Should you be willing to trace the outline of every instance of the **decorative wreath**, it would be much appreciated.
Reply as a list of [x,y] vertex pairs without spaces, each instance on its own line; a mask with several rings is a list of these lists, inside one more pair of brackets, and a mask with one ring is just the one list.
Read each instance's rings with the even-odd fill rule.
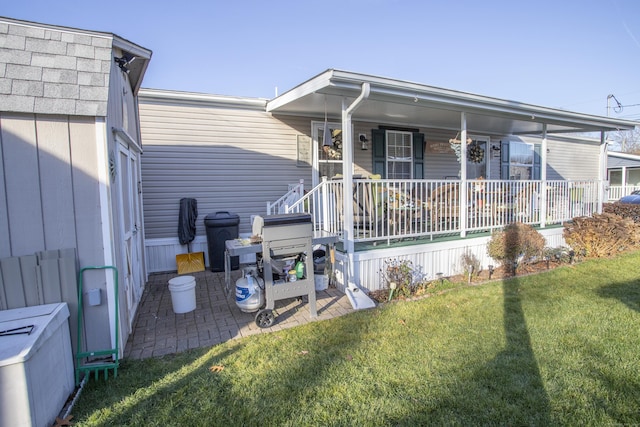
[[481,163],[484,159],[485,150],[481,147],[474,140],[474,143],[468,147],[467,153],[467,157],[470,162],[477,163]]
[[[467,139],[467,157],[468,161],[475,163],[481,163],[484,159],[485,150],[480,146],[478,145],[477,141],[472,141],[471,139]],[[457,135],[455,139],[449,139],[450,145],[456,156],[458,162],[462,161],[461,160],[461,141],[457,139]]]

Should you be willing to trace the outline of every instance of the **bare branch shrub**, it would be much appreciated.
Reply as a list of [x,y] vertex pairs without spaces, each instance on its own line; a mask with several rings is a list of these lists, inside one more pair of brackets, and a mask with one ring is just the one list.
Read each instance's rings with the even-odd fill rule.
[[631,218],[626,218],[610,213],[596,214],[591,217],[575,217],[572,222],[564,224],[563,236],[568,245],[578,254],[587,257],[608,257],[627,250],[640,248],[640,225],[636,224]]

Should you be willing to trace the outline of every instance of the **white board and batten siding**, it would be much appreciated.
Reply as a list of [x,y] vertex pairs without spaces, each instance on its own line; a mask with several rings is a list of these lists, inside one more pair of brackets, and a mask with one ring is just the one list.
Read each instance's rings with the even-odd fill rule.
[[142,142],[145,151],[142,157],[143,193],[145,220],[145,241],[149,272],[176,270],[175,255],[186,252],[188,247],[179,245],[177,234],[178,226],[179,202],[182,197],[196,198],[198,205],[197,229],[192,251],[200,249],[206,251],[205,216],[221,211],[239,215],[239,234],[249,234],[251,230],[251,215],[266,215],[266,205],[285,194],[289,185],[304,178],[307,189],[311,182],[311,167],[298,166],[297,155],[298,135],[309,135],[311,131],[311,119],[290,117],[279,118],[265,112],[263,100],[199,95],[150,90],[141,90],[139,100]]

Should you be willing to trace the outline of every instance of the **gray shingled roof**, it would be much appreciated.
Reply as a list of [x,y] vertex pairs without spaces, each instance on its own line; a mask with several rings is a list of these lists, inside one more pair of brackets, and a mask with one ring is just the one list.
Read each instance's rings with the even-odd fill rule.
[[113,58],[113,48],[115,35],[33,23],[0,17],[0,111],[91,116],[106,116],[109,88],[109,75]]

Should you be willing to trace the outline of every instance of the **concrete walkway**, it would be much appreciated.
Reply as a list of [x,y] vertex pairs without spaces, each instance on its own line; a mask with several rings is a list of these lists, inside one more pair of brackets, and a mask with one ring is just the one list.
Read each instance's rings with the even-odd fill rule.
[[143,293],[132,332],[125,347],[124,357],[135,359],[158,357],[198,347],[209,347],[229,340],[261,333],[267,333],[297,326],[311,321],[328,319],[354,311],[346,295],[334,288],[316,292],[318,318],[311,320],[306,297],[275,301],[276,322],[271,328],[260,329],[255,323],[255,313],[242,313],[235,303],[235,282],[241,275],[241,271],[233,271],[229,293],[225,291],[224,274],[207,271],[190,274],[196,278],[196,309],[190,313],[174,314],[172,305],[171,294],[168,288],[168,281],[178,274],[155,274],[151,275]]

